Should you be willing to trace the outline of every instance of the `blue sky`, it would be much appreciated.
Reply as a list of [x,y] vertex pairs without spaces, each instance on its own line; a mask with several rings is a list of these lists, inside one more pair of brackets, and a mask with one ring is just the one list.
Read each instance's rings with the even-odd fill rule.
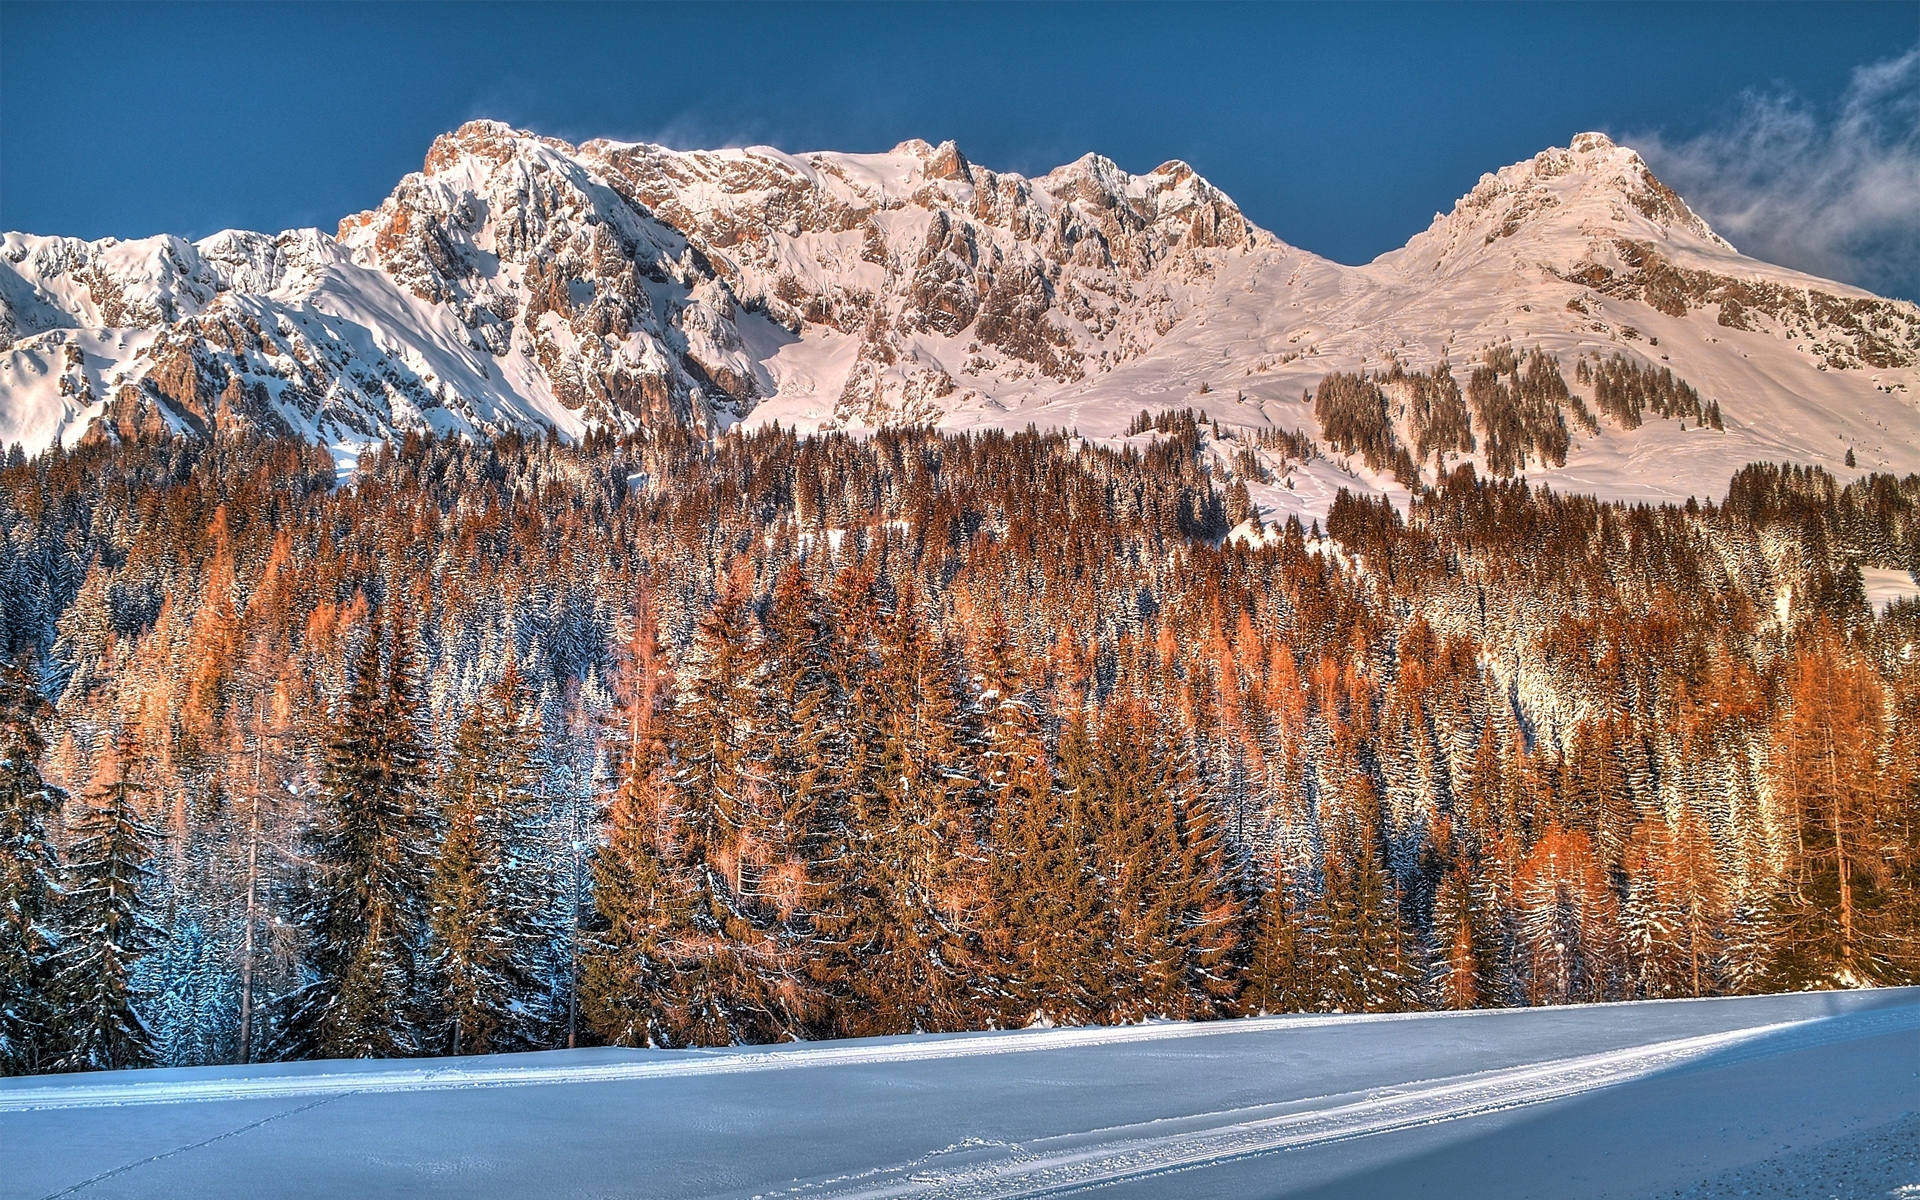
[[[767,143],[790,149],[881,150],[907,137],[953,138],[982,165],[1032,174],[1096,149],[1135,171],[1183,158],[1234,197],[1254,220],[1291,242],[1350,263],[1400,245],[1482,174],[1589,128],[1648,142],[1681,191],[1731,215],[1742,247],[1899,294],[1920,296],[1920,207],[1900,185],[1920,155],[1920,3],[1871,5],[1441,5],[1313,7],[1102,5],[698,6],[0,4],[0,227],[92,237],[321,225],[379,202],[440,132],[482,115],[576,141],[599,135],[684,146]],[[1833,229],[1836,209],[1866,228]]]

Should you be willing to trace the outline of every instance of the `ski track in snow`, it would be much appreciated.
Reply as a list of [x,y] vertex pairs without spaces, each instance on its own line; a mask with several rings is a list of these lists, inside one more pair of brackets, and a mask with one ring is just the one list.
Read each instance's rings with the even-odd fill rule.
[[150,1164],[160,1162],[249,1132],[280,1120],[298,1115],[332,1102],[340,1096],[330,1095],[295,1108],[273,1113],[258,1119],[189,1144],[183,1145],[103,1171],[46,1196],[42,1200],[56,1200],[79,1192],[94,1185]]
[[[1920,1029],[1920,1005],[1892,1011],[1778,1023],[1377,1090],[1356,1097],[1333,1097],[1212,1114],[1206,1127],[1156,1135],[1152,1128],[1168,1120],[1054,1137],[1014,1145],[964,1144],[908,1164],[753,1194],[753,1200],[895,1200],[1006,1200],[1063,1194],[1247,1158],[1482,1115],[1566,1098],[1688,1066],[1712,1055],[1716,1065],[1752,1060],[1862,1037]],[[1316,1106],[1269,1117],[1254,1114],[1304,1105]]]

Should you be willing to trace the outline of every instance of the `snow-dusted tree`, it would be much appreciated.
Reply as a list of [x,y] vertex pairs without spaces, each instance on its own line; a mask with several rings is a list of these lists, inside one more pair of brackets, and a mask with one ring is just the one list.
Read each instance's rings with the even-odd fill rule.
[[[1024,670],[1008,640],[991,635],[980,665],[982,690],[978,700],[984,731],[980,768],[983,795],[990,812],[986,909],[980,921],[990,980],[987,1002],[1006,1023],[1022,1023],[1038,1017],[1058,1023],[1084,1022],[1092,1010],[1096,968],[1103,952],[1097,942],[1100,901],[1094,874],[1089,832],[1076,780],[1058,779],[1044,743],[1034,697],[1027,693]],[[1090,741],[1085,719],[1076,717],[1062,734],[1064,754],[1077,765],[1088,762]]]
[[1731,909],[1706,825],[1692,808],[1683,804],[1671,821],[1655,815],[1637,827],[1626,852],[1627,890],[1620,917],[1634,989],[1640,997],[1699,996],[1715,992],[1721,972],[1721,949]]
[[1316,930],[1326,1003],[1341,1012],[1396,1012],[1416,1006],[1422,972],[1402,916],[1398,896],[1370,825],[1332,841],[1324,867],[1324,888],[1316,903]]
[[1215,1015],[1231,1002],[1236,983],[1229,965],[1239,939],[1240,912],[1227,884],[1216,819],[1199,787],[1190,751],[1145,705],[1128,701],[1115,707],[1099,727],[1095,765],[1088,785],[1097,869],[1106,897],[1105,911],[1114,978],[1102,1016],[1112,1021],[1161,1016],[1189,1019]]
[[1589,1002],[1616,998],[1622,970],[1618,904],[1586,833],[1550,827],[1539,837],[1519,870],[1515,898],[1519,936],[1525,965],[1528,1002],[1535,1005]]
[[139,752],[129,738],[120,738],[79,819],[74,823],[62,917],[67,937],[56,959],[56,992],[65,1042],[58,1065],[68,1070],[113,1069],[149,1065],[153,1056],[152,1034],[135,1006],[147,998],[133,983],[134,967],[164,941],[166,934],[145,908],[154,844],[162,835],[140,817],[141,798],[145,794]]
[[1498,968],[1499,947],[1487,884],[1464,860],[1444,877],[1437,890],[1431,923],[1435,962],[1433,977],[1437,1002],[1448,1009],[1465,1009],[1499,1006],[1503,1001]]
[[751,642],[752,674],[761,681],[748,751],[748,768],[753,780],[748,846],[758,876],[752,897],[762,910],[762,920],[784,926],[782,937],[803,938],[807,932],[797,920],[809,901],[823,820],[821,809],[828,802],[833,706],[829,664],[831,646],[819,599],[797,566],[789,566],[780,576],[769,599],[761,635]]
[[510,662],[499,683],[467,712],[437,786],[442,834],[427,893],[428,958],[425,965],[437,1032],[435,1042],[454,1055],[538,1045],[537,1014],[527,1001],[534,991],[535,959],[544,934],[537,921],[549,891],[546,867],[529,853],[537,806],[539,731],[520,715],[523,688],[516,668]]
[[675,751],[672,777],[682,835],[689,861],[712,878],[715,908],[730,916],[739,915],[746,838],[757,801],[752,765],[754,716],[759,707],[762,660],[752,649],[751,581],[740,561],[723,581],[721,594],[698,626],[676,689],[672,717]]
[[46,706],[27,669],[19,665],[0,666],[0,1074],[30,1073],[50,1063],[58,1027],[52,1019],[52,957],[57,947],[58,860],[48,834],[47,821],[65,799],[65,792],[43,780],[39,764],[46,745],[38,724]]
[[629,779],[609,814],[607,843],[598,848],[594,861],[594,896],[598,921],[582,959],[581,1014],[588,1028],[605,1043],[623,1046],[682,1045],[687,1032],[676,990],[675,956],[681,936],[690,928],[691,912],[687,891],[657,849],[654,813],[659,782]]
[[239,979],[227,947],[209,933],[204,915],[182,909],[168,925],[166,943],[140,962],[134,973],[135,990],[149,996],[143,1007],[152,1036],[154,1064],[162,1066],[198,1066],[231,1061],[238,1038]]
[[347,692],[333,718],[325,747],[316,826],[311,833],[309,889],[296,915],[307,939],[307,963],[313,977],[298,998],[292,1033],[312,1052],[325,1057],[389,1057],[417,1053],[421,937],[432,830],[424,812],[428,770],[419,730],[411,638],[405,629],[394,629],[389,653],[384,622],[376,620],[365,636]]
[[971,780],[965,772],[967,738],[953,659],[917,611],[918,595],[898,595],[894,611],[880,629],[869,681],[882,699],[873,744],[859,746],[860,779],[842,778],[839,819],[830,843],[825,894],[816,922],[828,937],[845,993],[840,1012],[841,1030],[850,1035],[917,1032],[965,1028],[967,982],[974,964],[968,926],[978,901],[971,819]]
[[677,1019],[684,1040],[704,1045],[771,1040],[789,1029],[789,1015],[776,996],[776,985],[785,973],[779,942],[757,897],[759,869],[767,859],[756,754],[765,748],[756,728],[766,662],[755,646],[750,577],[742,560],[723,582],[720,598],[696,628],[693,644],[677,680],[668,720],[672,751],[666,762],[669,797],[666,816],[672,828],[677,860],[673,865],[690,890],[689,925],[677,944]]
[[1254,908],[1244,975],[1245,983],[1239,999],[1240,1011],[1249,1015],[1310,1011],[1319,1006],[1321,995],[1313,963],[1313,951],[1299,902],[1284,867],[1276,862],[1271,880],[1262,888]]
[[1912,932],[1901,928],[1894,864],[1911,852],[1911,830],[1877,820],[1882,809],[1892,809],[1883,758],[1885,751],[1885,688],[1874,670],[1828,629],[1817,629],[1797,655],[1789,678],[1788,709],[1776,726],[1771,756],[1776,788],[1788,799],[1795,838],[1773,917],[1776,957],[1770,973],[1775,982],[1795,986],[1903,981],[1913,959]]
[[668,749],[664,719],[673,681],[661,646],[650,586],[641,588],[631,646],[626,778],[607,817],[606,840],[596,848],[592,864],[596,918],[581,960],[580,1012],[588,1028],[602,1041],[619,1046],[680,1045],[685,1031],[674,989],[673,955],[677,942],[691,926],[690,897],[660,850],[661,812],[669,802]]

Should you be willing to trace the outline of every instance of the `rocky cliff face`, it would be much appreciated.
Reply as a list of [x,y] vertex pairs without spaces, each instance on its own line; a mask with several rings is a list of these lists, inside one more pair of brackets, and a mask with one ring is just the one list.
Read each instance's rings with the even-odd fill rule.
[[[1298,397],[1329,373],[1464,363],[1497,344],[1582,361],[1616,355],[1688,378],[1728,413],[1727,441],[1683,453],[1704,478],[1745,457],[1815,457],[1858,445],[1868,466],[1920,470],[1920,309],[1742,258],[1631,152],[1594,133],[1490,175],[1404,248],[1363,267],[1344,267],[1295,249],[1250,224],[1232,201],[1179,161],[1136,176],[1093,154],[1036,179],[986,170],[954,145],[909,141],[882,155],[685,150],[597,141],[578,146],[479,121],[443,136],[379,208],[343,219],[337,230],[95,242],[6,234],[0,261],[0,440],[38,448],[60,438],[256,428],[352,448],[417,427],[483,436],[505,429],[625,429],[674,423],[707,430],[771,419],[818,428],[933,422],[964,426],[1070,425],[1114,435],[1139,409],[1193,404],[1234,425],[1316,430]],[[1650,460],[1663,434],[1599,428],[1577,435],[1567,459]]]

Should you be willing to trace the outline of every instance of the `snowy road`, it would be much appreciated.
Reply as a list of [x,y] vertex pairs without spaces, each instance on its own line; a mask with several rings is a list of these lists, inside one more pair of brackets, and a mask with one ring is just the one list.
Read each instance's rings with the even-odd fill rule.
[[1828,1172],[1863,1137],[1892,1145],[1859,1180],[1817,1194],[1886,1196],[1920,1180],[1920,1147],[1901,1152],[1920,1107],[1920,989],[1889,991],[1408,1017],[1307,1017],[896,1039],[700,1052],[589,1051],[400,1063],[315,1063],[0,1080],[0,1197],[208,1196],[759,1197],[766,1199],[1059,1196],[1089,1189],[1126,1196],[1638,1196],[1714,1193],[1712,1180]]

